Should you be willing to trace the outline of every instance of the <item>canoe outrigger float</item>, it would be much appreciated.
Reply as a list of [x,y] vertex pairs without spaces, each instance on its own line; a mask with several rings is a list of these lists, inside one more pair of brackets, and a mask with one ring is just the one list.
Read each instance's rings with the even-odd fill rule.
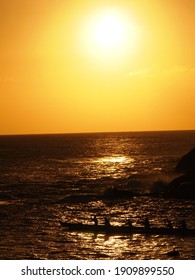
[[195,229],[170,228],[166,228],[160,227],[161,228],[153,227],[148,228],[142,227],[136,227],[122,226],[118,226],[108,225],[110,226],[100,225],[85,224],[79,223],[71,223],[60,221],[61,226],[65,228],[70,231],[85,232],[101,233],[112,234],[141,234],[146,234],[167,235],[182,235],[195,236]]

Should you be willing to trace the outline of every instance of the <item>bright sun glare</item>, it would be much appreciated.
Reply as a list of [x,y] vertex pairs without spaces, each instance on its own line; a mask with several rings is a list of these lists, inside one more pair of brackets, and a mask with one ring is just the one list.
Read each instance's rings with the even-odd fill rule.
[[113,14],[108,13],[100,17],[99,21],[95,24],[94,31],[94,38],[97,44],[104,48],[113,48],[117,47],[121,44],[125,37],[125,27],[120,19],[120,18]]
[[107,58],[111,57],[113,60],[114,58],[113,54],[118,56],[126,53],[130,51],[131,52],[137,49],[139,44],[139,30],[138,26],[131,15],[127,15],[125,11],[109,10],[104,11],[98,11],[87,17],[83,27],[82,28],[82,39],[84,46],[84,51],[88,54],[92,54],[98,57],[103,56],[101,57]]

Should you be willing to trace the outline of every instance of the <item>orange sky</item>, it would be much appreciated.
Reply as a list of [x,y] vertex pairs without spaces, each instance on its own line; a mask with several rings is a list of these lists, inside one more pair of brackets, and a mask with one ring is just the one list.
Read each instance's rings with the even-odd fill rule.
[[[0,134],[91,132],[104,131],[172,130],[195,129],[195,31],[195,1],[187,0],[127,0],[113,1],[100,0],[96,1],[86,0],[7,0],[0,4],[0,113]],[[109,34],[105,33],[109,26],[102,27],[100,19],[108,15],[116,15],[116,26],[113,20],[114,36],[119,36],[118,42],[114,38],[108,39]],[[119,34],[115,33],[119,23]],[[95,33],[98,27],[100,35]],[[103,21],[103,25],[108,24]]]

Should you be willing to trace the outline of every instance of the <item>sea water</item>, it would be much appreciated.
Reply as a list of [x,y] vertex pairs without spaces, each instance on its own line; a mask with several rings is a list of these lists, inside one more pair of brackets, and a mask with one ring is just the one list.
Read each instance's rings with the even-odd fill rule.
[[[169,182],[175,177],[174,168],[181,157],[195,146],[195,131],[171,131],[167,132],[142,132],[108,133],[40,135],[0,136],[0,259],[124,259],[170,259],[167,253],[175,248],[180,252],[179,259],[195,259],[195,238],[184,236],[160,236],[156,235],[148,236],[139,234],[111,236],[104,234],[69,232],[60,226],[60,221],[92,223],[92,216],[96,214],[101,224],[106,216],[113,225],[124,225],[129,218],[135,225],[140,226],[145,217],[149,217],[151,226],[165,226],[166,220],[171,220],[174,227],[178,227],[180,219],[185,219],[189,228],[195,228],[195,201],[182,199],[167,199],[147,196],[155,181]],[[101,199],[104,191],[112,187],[122,190],[133,191],[142,195],[128,198],[110,199]]]

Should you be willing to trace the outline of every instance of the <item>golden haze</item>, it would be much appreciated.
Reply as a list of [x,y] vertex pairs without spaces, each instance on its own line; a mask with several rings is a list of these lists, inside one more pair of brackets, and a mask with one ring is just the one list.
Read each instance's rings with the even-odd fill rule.
[[[8,0],[1,3],[1,15],[0,19],[1,33],[0,58],[1,62],[0,75],[0,134],[85,132],[106,131],[158,130],[195,129],[195,115],[194,111],[195,97],[195,51],[195,2],[190,0],[167,0],[101,1],[73,0],[69,1],[55,0],[48,1],[44,0]],[[111,15],[113,29],[106,20],[101,21],[101,17],[110,18],[106,15]]]

